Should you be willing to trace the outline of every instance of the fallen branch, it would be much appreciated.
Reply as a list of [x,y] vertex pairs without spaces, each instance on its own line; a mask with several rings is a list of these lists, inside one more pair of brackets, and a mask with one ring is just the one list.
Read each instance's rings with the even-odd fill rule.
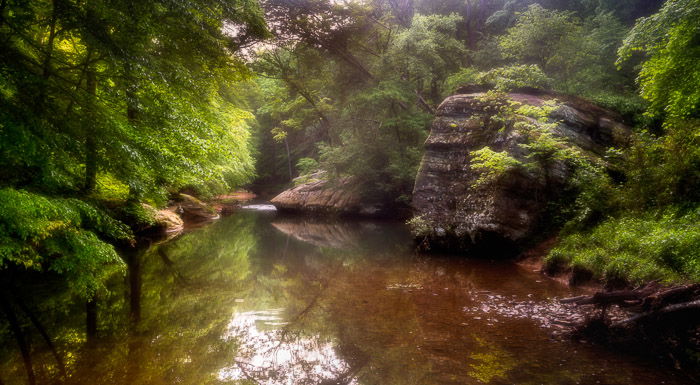
[[621,321],[612,324],[613,327],[617,327],[624,326],[642,321],[647,319],[653,316],[657,316],[662,314],[665,315],[682,311],[691,310],[697,309],[700,310],[700,299],[692,301],[678,304],[669,305],[658,310],[646,312],[646,313],[639,314]]

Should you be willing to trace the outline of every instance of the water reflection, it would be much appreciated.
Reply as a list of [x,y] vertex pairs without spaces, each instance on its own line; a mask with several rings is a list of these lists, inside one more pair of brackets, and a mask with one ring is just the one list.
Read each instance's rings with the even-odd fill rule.
[[[573,294],[570,290],[510,263],[420,256],[413,253],[410,238],[401,225],[384,223],[299,221],[248,211],[126,257],[130,261],[129,276],[113,276],[110,293],[99,293],[97,304],[97,341],[93,346],[85,343],[85,303],[65,295],[55,283],[45,282],[15,287],[16,298],[38,312],[65,364],[66,376],[62,376],[50,349],[46,349],[27,317],[19,319],[31,345],[37,383],[78,384],[425,384],[631,384],[683,384],[685,380],[645,362],[598,348],[551,339],[547,313],[559,311],[550,299]],[[4,384],[25,384],[27,378],[23,362],[6,325],[0,324],[0,380]]]
[[[221,380],[252,380],[261,384],[303,384],[338,383],[338,379],[345,377],[349,367],[346,363],[337,357],[332,343],[321,340],[318,336],[307,337],[295,335],[283,327],[289,324],[282,317],[283,308],[264,311],[253,311],[236,314],[230,324],[225,338],[242,340],[234,365],[223,369],[218,373]],[[356,382],[351,381],[344,383],[351,384]]]
[[350,222],[340,222],[337,220],[307,219],[303,220],[288,218],[273,221],[271,225],[282,233],[292,237],[297,240],[319,247],[326,247],[339,249],[356,247],[363,243],[362,240],[377,231],[378,227],[375,223],[358,221]]

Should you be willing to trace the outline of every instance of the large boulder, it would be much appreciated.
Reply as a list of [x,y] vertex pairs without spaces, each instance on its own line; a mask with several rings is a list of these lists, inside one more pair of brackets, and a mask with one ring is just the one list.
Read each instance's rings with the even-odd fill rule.
[[[480,92],[453,95],[447,98],[439,107],[425,146],[425,151],[415,183],[412,204],[414,215],[412,222],[414,232],[426,246],[441,249],[468,250],[481,247],[494,253],[516,251],[520,244],[542,229],[549,203],[560,199],[574,170],[565,160],[552,159],[544,173],[528,167],[514,167],[488,183],[480,183],[483,170],[476,170],[473,165],[473,152],[487,147],[518,162],[532,164],[531,149],[526,145],[532,141],[532,127],[551,133],[552,137],[577,150],[583,157],[592,160],[601,159],[607,148],[626,145],[630,132],[618,115],[578,98],[540,91],[529,90],[501,95],[501,103],[493,101],[493,95]],[[528,109],[548,112],[543,119],[528,115]],[[510,115],[506,122],[500,114],[504,108],[509,108]]]
[[295,179],[296,186],[284,191],[272,199],[271,203],[280,211],[309,213],[368,216],[378,215],[382,210],[381,206],[367,201],[363,198],[361,189],[354,177],[344,177],[330,180],[324,172],[319,172],[312,175]]
[[204,222],[218,219],[220,217],[215,208],[204,202],[188,194],[180,193],[178,196],[178,210],[181,214],[182,218],[188,221],[197,222]]
[[155,231],[173,234],[174,233],[178,233],[184,229],[184,223],[182,219],[172,208],[159,210],[147,204],[143,203],[140,206],[153,218],[153,223],[144,228],[140,229],[141,232],[150,232]]

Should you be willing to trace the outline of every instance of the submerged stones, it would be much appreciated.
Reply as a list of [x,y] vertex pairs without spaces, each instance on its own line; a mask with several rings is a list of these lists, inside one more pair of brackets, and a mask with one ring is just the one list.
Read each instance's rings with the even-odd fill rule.
[[[499,95],[481,92],[453,95],[444,100],[439,107],[428,138],[425,143],[425,151],[415,183],[412,203],[414,218],[411,222],[415,235],[428,248],[467,250],[486,246],[492,251],[514,252],[519,244],[542,228],[552,202],[557,202],[566,194],[568,183],[575,171],[568,159],[554,155],[569,148],[586,161],[602,163],[603,154],[611,147],[624,146],[631,132],[618,115],[581,99],[548,92],[530,90]],[[477,168],[473,163],[476,154],[487,156]],[[552,151],[548,159],[546,151]]]

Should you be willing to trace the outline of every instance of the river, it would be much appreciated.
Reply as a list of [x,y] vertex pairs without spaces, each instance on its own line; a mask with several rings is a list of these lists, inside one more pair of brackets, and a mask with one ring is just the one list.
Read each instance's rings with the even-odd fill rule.
[[[360,384],[374,385],[443,384],[685,384],[690,382],[676,372],[661,367],[655,360],[612,351],[592,344],[556,337],[557,325],[552,323],[552,315],[562,310],[555,300],[579,293],[526,268],[505,261],[477,259],[417,254],[403,224],[362,221],[326,222],[287,218],[264,212],[241,212],[168,241],[151,245],[129,255],[128,275],[115,274],[107,285],[112,289],[97,296],[97,339],[86,344],[84,304],[76,304],[46,283],[33,285],[21,294],[32,298],[68,373],[64,378],[57,360],[36,331],[27,331],[37,383],[94,384]],[[6,339],[0,352],[0,384],[26,384],[26,371],[13,339]]]

